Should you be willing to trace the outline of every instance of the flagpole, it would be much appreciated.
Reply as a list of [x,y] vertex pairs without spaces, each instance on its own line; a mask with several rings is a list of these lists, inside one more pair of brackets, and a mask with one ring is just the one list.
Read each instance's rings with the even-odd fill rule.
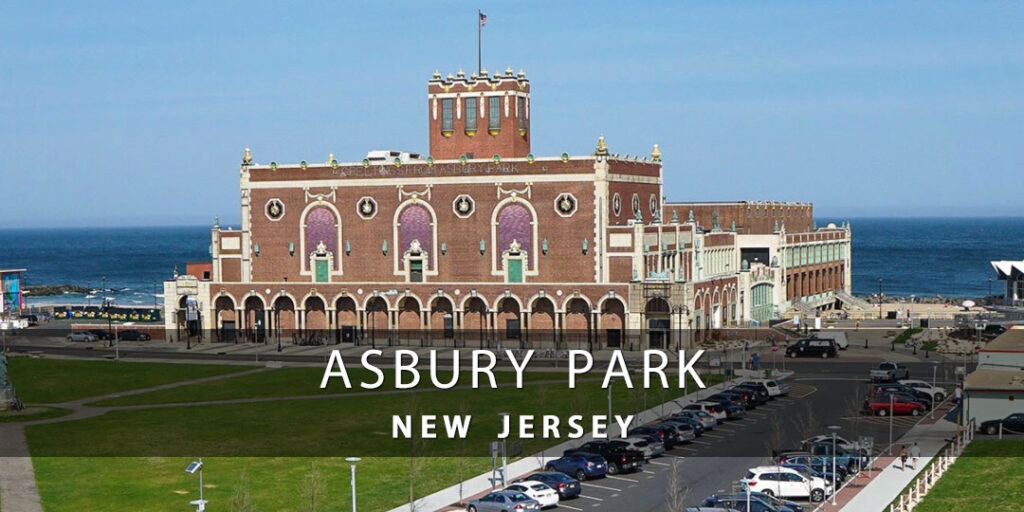
[[482,11],[478,10],[478,15],[476,20],[476,24],[478,29],[478,74],[482,74],[482,51],[481,47],[482,41],[482,35],[481,37],[482,29],[481,19]]

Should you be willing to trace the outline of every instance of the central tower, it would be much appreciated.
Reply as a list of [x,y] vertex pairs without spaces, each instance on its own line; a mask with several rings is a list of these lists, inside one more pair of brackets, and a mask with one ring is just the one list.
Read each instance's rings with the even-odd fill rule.
[[428,84],[428,111],[430,142],[429,155],[438,160],[457,159],[462,156],[469,158],[490,158],[494,155],[505,157],[526,157],[530,152],[530,87],[524,71],[514,74],[512,68],[507,68],[503,74],[497,72],[489,77],[484,69],[479,76],[475,73],[467,77],[461,69],[456,76],[448,75],[445,79],[436,71]]

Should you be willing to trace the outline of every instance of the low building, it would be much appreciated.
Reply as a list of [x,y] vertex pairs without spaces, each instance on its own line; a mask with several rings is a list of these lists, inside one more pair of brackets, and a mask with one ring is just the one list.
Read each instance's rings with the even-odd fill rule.
[[1004,418],[1010,414],[1024,412],[1024,328],[1011,328],[980,350],[977,370],[968,375],[965,381],[965,391],[967,400],[966,411],[967,417],[979,424],[985,421]]
[[240,165],[241,227],[212,226],[210,280],[187,274],[165,283],[165,319],[169,338],[206,331],[217,340],[266,340],[268,336],[340,342],[464,346],[680,348],[717,337],[723,329],[761,327],[793,310],[831,309],[850,288],[850,230],[847,225],[816,228],[810,203],[769,201],[765,202],[693,203],[665,202],[663,164],[658,144],[644,157],[615,154],[601,136],[590,155],[535,156],[531,151],[531,84],[524,73],[434,75],[427,85],[429,153],[374,150],[360,161],[341,162],[332,155],[320,162],[258,163],[247,148]]
[[0,320],[5,319],[17,318],[20,313],[23,306],[23,295],[21,281],[21,274],[27,270],[23,268],[17,269],[0,269]]

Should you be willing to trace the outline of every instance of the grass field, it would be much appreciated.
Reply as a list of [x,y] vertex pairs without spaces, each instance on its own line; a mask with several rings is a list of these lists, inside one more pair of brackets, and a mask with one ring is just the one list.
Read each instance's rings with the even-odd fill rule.
[[1024,486],[1024,441],[976,441],[969,445],[965,452],[945,474],[917,508],[915,512],[1017,512],[1022,510],[1021,491]]
[[252,368],[247,366],[195,365],[160,363],[132,363],[108,361],[93,361],[37,359],[12,356],[9,360],[10,381],[14,384],[19,398],[27,405],[58,403],[133,389],[143,388],[187,380],[242,371]]
[[[527,388],[429,390],[415,393],[382,394],[353,389],[340,398],[161,407],[114,411],[94,418],[28,427],[26,433],[33,456],[41,496],[46,512],[72,510],[183,510],[198,494],[196,477],[183,473],[189,457],[204,455],[206,494],[213,510],[237,510],[229,506],[242,488],[256,510],[310,510],[309,500],[316,495],[320,510],[349,510],[349,467],[342,457],[353,455],[365,456],[359,467],[359,510],[385,510],[409,501],[409,476],[413,475],[415,497],[421,497],[489,469],[490,458],[467,456],[486,453],[486,443],[495,438],[501,410],[521,414],[600,414],[607,409],[607,392],[596,381],[581,382],[575,391],[567,388],[564,373],[527,373]],[[31,393],[57,401],[148,386],[249,368],[191,365],[57,361],[25,360],[16,360],[22,372],[39,369],[48,377],[29,379]],[[110,400],[105,403],[146,405],[235,398],[276,397],[319,394],[320,368],[285,368]],[[391,440],[391,415],[425,413],[474,415],[471,440],[401,441]],[[617,384],[612,394],[616,414],[633,413],[683,394],[681,390],[647,390],[630,390]],[[103,382],[84,391],[73,388],[65,393],[53,380],[71,384],[78,381]],[[538,452],[553,441],[531,440],[526,442],[522,454]],[[498,374],[501,383],[512,383],[512,373]],[[117,378],[108,373],[97,381],[89,374],[110,372],[112,366]],[[354,383],[363,378],[359,370],[349,370]],[[111,456],[67,457],[77,453],[102,454]],[[709,385],[721,380],[720,375],[705,378]]]

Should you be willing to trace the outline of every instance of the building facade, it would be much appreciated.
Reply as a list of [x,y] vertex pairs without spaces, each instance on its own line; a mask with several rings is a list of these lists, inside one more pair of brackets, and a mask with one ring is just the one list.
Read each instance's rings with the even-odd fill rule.
[[725,328],[764,325],[794,310],[831,308],[850,287],[849,226],[815,229],[811,204],[773,202],[667,203],[663,194],[663,164],[657,144],[645,158],[614,155],[601,137],[592,154],[537,157],[530,152],[530,84],[523,72],[491,74],[434,76],[428,83],[427,107],[430,150],[427,155],[395,151],[372,151],[359,162],[339,162],[331,155],[326,162],[257,163],[247,148],[239,170],[242,218],[240,229],[212,227],[209,267],[190,263],[210,276],[205,280],[194,271],[165,282],[166,326],[170,340],[207,332],[218,340],[280,338],[337,342],[486,346],[681,347],[713,338]]

